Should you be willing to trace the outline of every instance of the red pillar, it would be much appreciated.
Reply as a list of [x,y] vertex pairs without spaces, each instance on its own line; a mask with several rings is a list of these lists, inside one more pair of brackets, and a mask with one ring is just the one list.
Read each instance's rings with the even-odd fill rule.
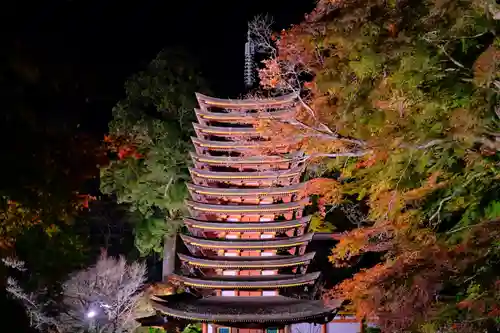
[[327,324],[323,324],[321,327],[321,333],[327,333]]

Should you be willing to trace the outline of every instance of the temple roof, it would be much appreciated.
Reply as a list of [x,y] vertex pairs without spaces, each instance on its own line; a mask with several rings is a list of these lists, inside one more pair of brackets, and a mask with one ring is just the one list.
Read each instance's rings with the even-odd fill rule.
[[183,275],[172,274],[168,278],[180,282],[187,286],[198,288],[232,289],[269,289],[294,287],[309,284],[313,284],[318,278],[321,272],[313,272],[315,273],[299,274],[286,274],[258,276],[245,276],[241,275],[233,276],[223,276],[223,275],[203,277],[190,277]]
[[266,119],[286,119],[292,117],[295,113],[294,109],[276,111],[274,112],[245,113],[237,112],[233,112],[219,113],[207,111],[199,109],[195,109],[196,116],[200,119],[207,121],[211,121],[231,123],[258,123],[259,120]]
[[189,200],[186,200],[185,202],[189,209],[206,212],[217,213],[235,213],[244,214],[274,212],[287,212],[299,209],[302,209],[310,202],[308,197],[299,201],[286,203],[274,204],[246,205],[240,205],[232,204],[234,205],[211,204],[201,203]]
[[228,136],[264,136],[265,133],[262,133],[255,128],[227,127],[206,126],[202,124],[194,123],[193,122],[193,126],[195,130],[207,135]]
[[252,149],[268,149],[284,147],[290,146],[294,142],[277,142],[255,141],[235,141],[237,142],[229,141],[216,141],[200,139],[196,137],[190,137],[194,145],[199,147],[223,150],[231,150],[233,151],[245,149],[245,150]]
[[260,297],[216,296],[200,298],[177,293],[177,299],[171,301],[166,297],[154,302],[153,307],[168,317],[189,320],[213,323],[235,327],[243,327],[247,324],[252,325],[258,323],[264,326],[269,325],[282,325],[300,322],[326,323],[332,320],[341,305],[340,301],[336,308],[325,306],[322,301],[297,299],[281,296],[266,296],[264,300]]
[[178,253],[179,259],[192,266],[199,267],[233,268],[276,268],[291,267],[310,263],[315,256],[315,252],[311,252],[301,256],[282,256],[260,257],[231,257],[221,256],[206,258],[200,258]]
[[309,223],[311,216],[306,216],[299,219],[268,222],[250,222],[246,223],[242,222],[227,222],[209,221],[205,221],[189,218],[184,220],[187,227],[192,228],[210,230],[239,231],[250,231],[248,232],[257,231],[272,231],[284,229],[288,229],[301,227]]
[[313,236],[313,233],[308,233],[303,235],[295,237],[264,239],[259,239],[255,240],[251,239],[212,239],[200,238],[181,234],[180,236],[186,245],[192,245],[203,248],[216,249],[263,249],[261,250],[268,249],[287,248],[304,245],[310,242]]
[[219,180],[230,179],[272,179],[292,177],[299,176],[303,174],[304,167],[296,167],[296,168],[284,170],[272,171],[238,172],[225,172],[211,171],[199,169],[189,168],[192,177],[195,177]]
[[191,158],[195,161],[209,164],[220,165],[228,165],[228,166],[240,164],[251,164],[274,163],[280,163],[301,162],[305,160],[304,158],[297,158],[265,155],[261,156],[249,156],[237,157],[215,156],[198,155],[198,154],[191,152]]
[[200,186],[195,184],[187,183],[188,190],[198,194],[205,195],[218,196],[225,197],[234,196],[238,197],[251,196],[265,196],[285,194],[291,194],[299,192],[305,187],[305,183],[300,183],[289,186],[283,187],[248,188],[220,188]]
[[223,99],[207,96],[196,92],[196,97],[199,103],[200,104],[209,106],[243,110],[246,109],[273,108],[282,107],[295,103],[297,100],[298,95],[294,93],[272,98],[252,99]]

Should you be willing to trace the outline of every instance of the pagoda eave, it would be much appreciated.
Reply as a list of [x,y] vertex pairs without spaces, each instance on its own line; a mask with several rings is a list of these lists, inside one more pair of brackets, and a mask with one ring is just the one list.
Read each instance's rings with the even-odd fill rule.
[[340,303],[335,307],[327,307],[320,301],[297,299],[281,296],[267,296],[264,301],[261,297],[229,297],[214,296],[201,299],[188,299],[184,301],[178,301],[174,303],[168,302],[154,301],[153,307],[162,314],[171,319],[180,319],[225,325],[233,327],[261,327],[282,326],[295,323],[308,322],[323,324],[332,320],[341,307]]
[[195,109],[195,113],[199,122],[204,125],[208,125],[209,122],[236,124],[258,125],[260,121],[265,120],[274,120],[272,119],[280,120],[291,119],[294,117],[296,110],[292,109],[284,110],[273,112],[245,113],[232,112],[222,113],[211,112],[205,110]]
[[215,98],[198,93],[196,93],[196,97],[200,106],[205,107],[214,107],[225,108],[235,110],[246,110],[250,108],[258,109],[263,108],[265,109],[270,108],[275,108],[291,106],[297,103],[298,95],[297,93],[292,93],[285,95],[277,97],[271,98],[263,98],[258,100],[252,99],[240,99],[236,100]]
[[183,275],[172,274],[168,277],[173,281],[179,282],[184,285],[190,287],[198,288],[235,289],[270,289],[295,287],[314,284],[321,272],[315,272],[306,274],[288,275],[252,276],[225,276],[201,278],[190,277]]
[[296,194],[302,191],[305,187],[305,183],[300,183],[289,186],[281,187],[255,188],[218,188],[202,186],[190,183],[188,183],[187,186],[189,191],[196,194],[219,197],[228,197],[235,196],[240,197],[253,196],[251,197],[260,196],[266,196],[281,195]]
[[220,136],[229,137],[233,136],[240,137],[269,137],[269,135],[262,133],[255,128],[227,127],[208,126],[196,123],[193,123],[193,126],[198,136]]
[[242,231],[246,230],[250,232],[261,231],[259,232],[267,231],[288,230],[288,229],[304,227],[310,222],[311,216],[306,216],[301,219],[266,222],[250,222],[246,223],[242,222],[223,222],[199,220],[188,218],[184,219],[185,224],[188,228],[197,229],[208,231]]
[[256,164],[291,163],[296,166],[300,163],[304,162],[305,158],[301,156],[299,157],[285,157],[269,155],[259,156],[236,157],[216,156],[199,155],[195,153],[191,152],[190,154],[192,159],[194,163],[202,163],[210,165],[220,166],[224,166],[244,164]]
[[267,213],[280,213],[301,210],[310,202],[309,198],[306,198],[296,202],[273,204],[251,205],[222,205],[202,203],[189,200],[185,201],[186,205],[190,210],[208,213],[238,214],[243,215],[247,214],[250,215],[255,214],[260,215],[264,215]]
[[313,236],[313,233],[308,233],[301,236],[291,237],[282,239],[276,238],[272,239],[246,240],[220,240],[201,238],[194,237],[186,235],[180,235],[183,242],[187,245],[203,248],[212,249],[273,249],[288,248],[307,245],[311,240]]
[[311,252],[301,256],[285,256],[275,259],[272,257],[221,257],[203,258],[199,258],[182,254],[177,254],[180,260],[190,266],[201,268],[228,268],[232,269],[239,268],[237,269],[260,268],[275,268],[292,267],[302,265],[308,265],[313,259],[315,255],[315,252]]
[[192,176],[204,178],[219,179],[245,179],[250,180],[257,179],[278,178],[282,178],[296,176],[300,176],[305,168],[306,167],[302,166],[296,168],[285,170],[274,171],[260,172],[219,172],[211,171],[189,168]]
[[231,184],[234,186],[242,186],[255,183],[261,186],[269,187],[272,186],[289,186],[299,183],[304,165],[293,169],[276,171],[258,172],[221,172],[209,171],[201,169],[196,169],[190,168],[189,170],[194,184],[202,186],[206,186],[210,183],[226,183]]
[[195,137],[191,137],[191,140],[198,154],[204,154],[208,151],[209,152],[217,151],[224,152],[237,152],[241,153],[248,152],[272,152],[275,154],[285,154],[289,152],[290,148],[295,142],[265,142],[246,141],[244,140],[235,142],[219,141],[206,140]]

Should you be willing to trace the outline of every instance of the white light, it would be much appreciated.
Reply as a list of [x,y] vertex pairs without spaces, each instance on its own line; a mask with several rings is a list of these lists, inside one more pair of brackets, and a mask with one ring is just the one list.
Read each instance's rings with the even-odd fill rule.
[[90,318],[94,318],[97,314],[96,311],[92,310],[91,310],[87,313],[86,317],[90,319]]

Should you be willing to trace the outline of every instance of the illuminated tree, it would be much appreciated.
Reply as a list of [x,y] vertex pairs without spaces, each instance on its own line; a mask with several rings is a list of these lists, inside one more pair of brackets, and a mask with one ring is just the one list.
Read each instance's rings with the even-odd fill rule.
[[[118,333],[133,332],[138,324],[135,319],[143,315],[146,309],[141,308],[141,304],[144,300],[142,291],[146,277],[146,266],[141,263],[127,263],[123,256],[117,259],[109,257],[104,252],[96,263],[91,267],[77,272],[64,282],[62,294],[59,300],[50,300],[45,297],[45,290],[38,290],[32,293],[26,292],[14,278],[8,278],[7,292],[23,304],[34,328],[45,330],[53,330],[59,333],[81,332]],[[3,260],[5,265],[20,271],[25,271],[24,263],[11,258]]]
[[101,170],[101,188],[104,193],[116,195],[119,203],[129,204],[130,209],[138,214],[138,220],[135,229],[137,247],[142,254],[147,254],[152,251],[161,252],[164,235],[172,235],[181,224],[184,208],[184,202],[187,192],[184,182],[189,178],[188,169],[190,144],[190,135],[192,131],[193,110],[196,106],[195,92],[205,90],[203,81],[184,52],[170,51],[161,53],[149,65],[147,69],[131,77],[125,84],[127,97],[118,103],[113,110],[113,119],[109,125],[109,134],[105,140],[113,157],[111,163]]
[[[498,94],[500,90],[498,23],[491,14],[498,6],[487,0],[461,1],[436,0],[420,1],[344,0],[324,1],[299,24],[262,40],[275,49],[260,72],[261,85],[268,95],[295,92],[300,96],[296,118],[282,123],[273,122],[262,124],[262,131],[273,131],[273,137],[299,138],[299,145],[307,156],[310,165],[335,175],[335,180],[316,179],[309,188],[309,194],[319,195],[323,213],[330,206],[361,203],[367,206],[367,215],[362,214],[360,227],[344,234],[329,259],[336,265],[347,265],[364,253],[376,251],[382,255],[381,263],[360,272],[326,296],[351,299],[358,316],[376,320],[386,331],[421,330],[432,329],[437,331],[493,329],[496,316],[495,281],[497,276],[498,236],[493,230],[500,212],[499,155],[500,141]],[[484,316],[465,307],[457,307],[458,299],[469,297],[473,289],[476,300],[482,297],[491,316]],[[483,267],[478,273],[474,267]]]
[[68,75],[73,69],[64,63],[54,62],[47,63],[33,57],[33,50],[26,50],[21,43],[8,50],[8,56],[0,66],[0,95],[4,104],[0,116],[0,138],[4,145],[2,160],[7,162],[0,164],[0,251],[5,252],[11,251],[19,236],[29,229],[35,229],[53,236],[62,227],[72,223],[76,215],[87,208],[89,201],[93,201],[95,193],[90,193],[91,185],[99,177],[99,165],[105,165],[107,159],[101,147],[100,138],[93,137],[82,123],[87,114],[74,111],[81,105],[66,102],[81,94],[91,94],[86,89],[93,86],[86,77]]

